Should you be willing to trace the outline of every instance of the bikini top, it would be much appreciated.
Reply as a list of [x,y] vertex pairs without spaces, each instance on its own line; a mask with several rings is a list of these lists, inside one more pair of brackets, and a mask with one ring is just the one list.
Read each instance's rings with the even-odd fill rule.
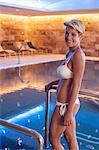
[[70,60],[73,56],[75,52],[69,52],[68,56],[65,60],[57,69],[57,75],[62,79],[68,79],[73,77],[73,72],[69,69],[67,65]]

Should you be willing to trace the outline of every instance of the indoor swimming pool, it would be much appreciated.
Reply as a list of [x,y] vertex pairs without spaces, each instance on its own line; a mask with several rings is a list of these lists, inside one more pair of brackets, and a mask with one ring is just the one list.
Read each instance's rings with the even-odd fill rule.
[[[46,95],[44,91],[43,91],[30,88],[26,88],[22,90],[19,90],[13,93],[5,94],[0,97],[1,101],[2,111],[1,118],[6,120],[9,122],[24,126],[37,131],[44,137],[45,135],[45,111],[46,105],[45,107]],[[99,150],[99,106],[94,103],[92,101],[80,98],[81,103],[81,107],[76,117],[77,121],[77,137],[80,149],[81,150]],[[0,126],[1,142],[0,146],[0,150],[37,150],[37,144],[33,137],[28,136],[15,131],[4,127]],[[52,93],[51,99],[50,110],[50,119],[55,105],[56,97],[55,93]],[[62,137],[62,143],[65,149],[67,149],[67,145],[64,139],[64,137]],[[49,142],[48,150],[53,150]],[[12,101],[13,98],[13,103]],[[5,107],[8,106],[7,108]]]

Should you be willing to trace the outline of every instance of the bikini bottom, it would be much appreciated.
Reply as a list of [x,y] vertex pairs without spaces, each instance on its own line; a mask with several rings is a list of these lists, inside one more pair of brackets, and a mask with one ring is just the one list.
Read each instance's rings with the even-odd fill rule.
[[[67,107],[69,103],[62,103],[57,101],[56,104],[56,106],[60,106],[60,111],[59,112],[61,116],[65,116],[64,115],[67,109]],[[75,101],[75,104],[79,104],[79,100],[78,97]]]

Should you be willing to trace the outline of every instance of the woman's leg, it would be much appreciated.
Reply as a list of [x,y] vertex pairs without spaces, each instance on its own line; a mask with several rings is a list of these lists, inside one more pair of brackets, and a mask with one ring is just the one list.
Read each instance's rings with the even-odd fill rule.
[[78,145],[76,137],[75,124],[75,119],[74,117],[72,124],[68,127],[66,129],[64,133],[66,139],[69,149],[70,150],[78,150]]
[[53,113],[50,125],[49,138],[51,145],[52,143],[53,150],[64,150],[64,149],[60,142],[61,136],[66,129],[66,126],[63,125],[63,118],[64,117],[60,116],[59,111],[59,106],[56,106],[56,107]]
[[76,135],[76,123],[75,116],[78,111],[78,110],[80,106],[80,104],[75,104],[73,115],[74,115],[73,121],[71,125],[67,127],[64,133],[64,135],[68,144],[69,150],[78,150],[79,149],[78,146]]

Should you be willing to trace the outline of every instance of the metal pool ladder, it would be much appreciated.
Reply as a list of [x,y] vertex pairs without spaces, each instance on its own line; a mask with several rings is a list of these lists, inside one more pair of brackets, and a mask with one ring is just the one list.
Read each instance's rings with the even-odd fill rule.
[[[45,148],[48,148],[48,144],[49,138],[48,139],[49,135],[49,114],[50,104],[51,94],[52,92],[56,92],[56,85],[55,85],[51,86],[51,87],[47,92],[46,89],[45,87],[46,96],[46,106],[45,119],[45,142],[44,140],[45,144]],[[48,85],[44,86],[46,87]],[[49,84],[50,84],[50,83],[49,82]]]
[[[49,135],[49,112],[50,106],[51,94],[52,92],[56,92],[57,85],[53,85],[52,86],[50,82],[48,85],[45,86],[46,98],[46,105],[45,120],[45,142],[44,140],[45,144],[45,148],[48,148],[49,137],[48,139]],[[97,98],[94,92],[93,94],[92,92],[93,96],[88,95],[88,92],[82,91],[80,91],[79,97],[94,100],[92,101],[97,100],[99,101],[99,100],[98,96]],[[48,86],[50,84],[51,86],[51,89],[50,87],[47,91],[46,89],[46,86]]]
[[40,133],[39,133],[36,131],[25,127],[14,124],[8,122],[3,119],[0,119],[0,125],[10,128],[17,131],[31,136],[35,138],[38,142],[38,150],[43,150],[44,142],[44,140]]

